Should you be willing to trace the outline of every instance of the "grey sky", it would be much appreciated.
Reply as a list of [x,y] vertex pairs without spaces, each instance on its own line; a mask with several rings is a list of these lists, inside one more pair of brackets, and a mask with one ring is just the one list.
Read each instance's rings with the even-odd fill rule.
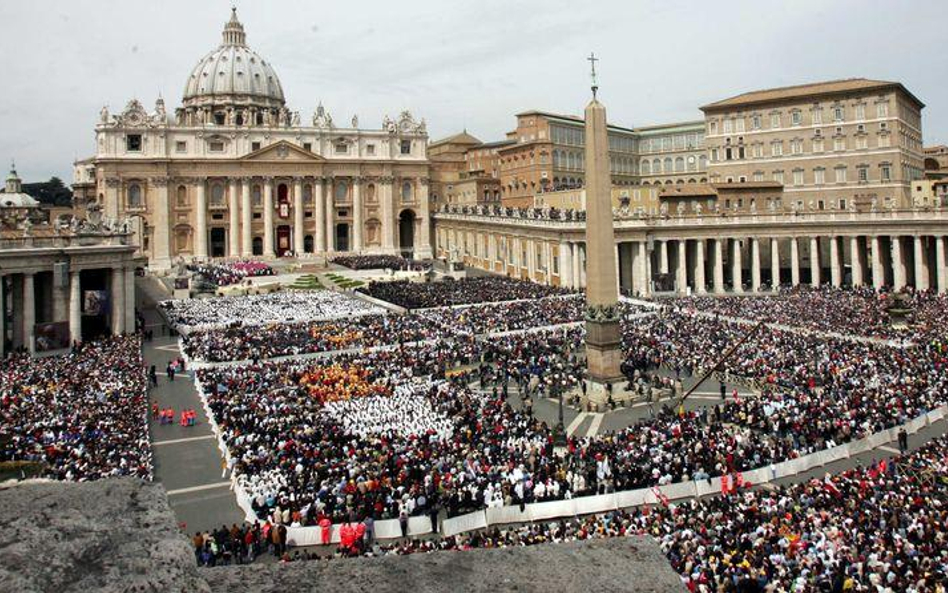
[[[913,0],[676,1],[530,0],[433,1],[351,0],[345,3],[308,0],[237,0],[238,13],[247,31],[248,44],[275,66],[290,105],[306,122],[320,99],[338,122],[358,113],[361,126],[380,125],[382,116],[406,109],[427,120],[432,140],[465,128],[483,141],[498,139],[515,124],[513,114],[530,108],[579,114],[588,96],[588,63],[584,60],[592,49],[600,58],[601,97],[609,109],[610,121],[627,127],[700,118],[699,105],[747,90],[857,76],[901,81],[925,103],[923,122],[925,144],[948,143],[948,56],[943,39],[948,2]],[[61,0],[7,0],[0,4],[0,52],[4,86],[0,101],[0,158],[4,167],[14,157],[24,180],[35,181],[57,175],[70,182],[72,160],[92,155],[94,122],[103,103],[118,111],[134,96],[151,109],[160,91],[171,110],[178,105],[186,78],[200,57],[218,45],[231,2],[215,0]]]

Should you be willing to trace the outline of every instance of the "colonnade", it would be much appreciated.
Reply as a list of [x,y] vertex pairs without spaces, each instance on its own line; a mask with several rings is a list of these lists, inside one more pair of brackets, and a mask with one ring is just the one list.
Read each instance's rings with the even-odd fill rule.
[[[0,275],[0,358],[6,355],[8,342],[13,349],[24,348],[32,354],[41,349],[39,341],[54,342],[59,333],[56,325],[65,323],[68,343],[83,340],[83,315],[98,317],[107,327],[94,328],[117,334],[135,331],[135,267],[114,266],[109,268],[64,271],[61,276],[50,270],[39,269]],[[12,327],[7,327],[8,311]],[[87,275],[83,286],[83,273]]]

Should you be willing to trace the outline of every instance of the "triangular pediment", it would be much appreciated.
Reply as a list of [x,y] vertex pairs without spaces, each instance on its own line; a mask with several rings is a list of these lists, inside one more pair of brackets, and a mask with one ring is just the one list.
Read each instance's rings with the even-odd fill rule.
[[271,162],[275,161],[286,162],[325,162],[324,158],[287,141],[282,140],[252,152],[240,158],[241,161],[264,161]]

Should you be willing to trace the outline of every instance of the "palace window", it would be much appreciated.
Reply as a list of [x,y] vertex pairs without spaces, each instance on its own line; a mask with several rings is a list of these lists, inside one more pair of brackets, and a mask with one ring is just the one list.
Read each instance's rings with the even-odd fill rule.
[[187,152],[187,142],[185,141],[176,141],[175,148],[176,146],[176,152],[179,153],[183,153]]
[[791,112],[791,122],[793,126],[798,126],[802,125],[802,114],[799,110],[795,110]]
[[176,201],[177,207],[188,207],[188,202],[187,189],[185,185],[179,185],[177,189]]
[[796,186],[800,186],[804,185],[804,171],[801,169],[797,169],[793,171],[793,184]]
[[212,141],[208,143],[208,148],[210,152],[224,152],[224,145],[223,141]]
[[845,137],[838,137],[834,139],[834,151],[845,151],[846,147]]
[[857,178],[860,183],[867,183],[869,179],[868,178],[868,166],[864,165],[857,166]]
[[401,194],[403,202],[408,202],[412,200],[412,192],[413,190],[411,182],[405,181],[402,185],[402,189]]
[[366,155],[369,156],[374,156],[376,153],[376,149],[375,144],[368,144],[365,146],[366,150]]
[[814,171],[814,184],[821,185],[825,183],[825,169],[821,168],[815,168]]
[[761,171],[758,171],[754,172],[753,177],[754,182],[760,182],[764,181],[764,173]]
[[312,151],[312,144],[308,142],[304,143],[303,144],[303,149],[310,152]]
[[891,181],[891,164],[885,163],[880,166],[880,170],[881,180],[885,182]]
[[334,195],[336,202],[344,202],[347,200],[349,187],[346,181],[339,181],[335,184],[334,191]]
[[877,118],[883,118],[888,117],[888,102],[882,102],[877,104]]
[[260,150],[262,144],[258,141],[253,141],[255,142],[251,142],[251,151],[254,152]]
[[822,107],[815,107],[812,112],[812,123],[816,125],[822,124]]
[[401,140],[400,145],[400,153],[403,155],[411,155],[411,140]]
[[334,147],[335,154],[347,154],[348,150],[348,145],[344,143],[337,143]]
[[771,152],[772,156],[783,156],[783,145],[782,141],[775,141],[771,143]]
[[815,138],[812,143],[812,149],[814,153],[822,153],[824,150],[824,143],[822,138]]
[[771,128],[781,128],[781,119],[779,113],[771,113]]
[[773,181],[782,184],[784,183],[784,172],[782,171],[774,171],[773,174]]
[[224,202],[224,188],[223,184],[217,183],[212,185],[211,189],[210,202],[211,206],[223,206]]
[[844,166],[839,166],[835,168],[835,181],[838,183],[845,183],[847,179],[847,168]]
[[857,104],[855,112],[855,120],[865,120],[865,104]]
[[136,183],[131,183],[127,189],[127,200],[128,208],[133,209],[143,208],[142,197],[142,189],[140,185]]
[[842,122],[844,119],[844,109],[842,105],[838,105],[833,107],[834,119],[835,122]]
[[126,137],[126,150],[129,152],[142,152],[142,138],[141,134],[127,134]]
[[262,190],[260,185],[256,184],[252,187],[251,194],[252,202],[254,206],[262,206]]
[[752,118],[752,129],[755,130],[759,130],[761,127],[761,119],[760,115],[753,115]]

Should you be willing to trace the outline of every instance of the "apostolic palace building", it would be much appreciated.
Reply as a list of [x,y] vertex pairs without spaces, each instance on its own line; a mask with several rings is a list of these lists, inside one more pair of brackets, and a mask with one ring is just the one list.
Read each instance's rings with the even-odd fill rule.
[[[516,127],[503,138],[484,142],[465,131],[429,144],[425,123],[404,112],[394,120],[384,116],[378,129],[360,129],[358,119],[339,123],[319,104],[304,126],[299,113],[288,108],[274,67],[247,46],[243,27],[234,13],[224,27],[222,43],[198,62],[185,81],[181,106],[169,114],[160,98],[150,113],[135,99],[119,114],[103,109],[96,130],[96,156],[76,163],[74,188],[78,199],[99,203],[109,219],[126,220],[152,270],[182,259],[295,256],[322,262],[340,253],[391,253],[461,260],[471,267],[571,287],[585,287],[584,211],[585,206],[584,119],[532,109],[516,114]],[[922,102],[899,82],[854,78],[742,93],[701,107],[701,116],[685,122],[633,127],[608,125],[620,286],[629,293],[755,291],[778,284],[884,285],[947,288],[945,238],[948,233],[947,169],[937,158],[937,147],[923,149]]]
[[220,45],[201,58],[186,77],[181,107],[169,113],[160,97],[150,113],[135,99],[117,114],[103,108],[96,129],[96,156],[77,164],[78,192],[101,203],[108,218],[129,219],[142,250],[154,268],[165,268],[176,259],[295,255],[302,257],[340,252],[401,253],[430,258],[427,139],[425,121],[416,121],[406,110],[393,120],[386,115],[378,129],[360,128],[358,118],[338,123],[320,103],[304,125],[301,114],[286,107],[283,89],[273,65],[247,46],[245,31],[234,12],[224,28]]

